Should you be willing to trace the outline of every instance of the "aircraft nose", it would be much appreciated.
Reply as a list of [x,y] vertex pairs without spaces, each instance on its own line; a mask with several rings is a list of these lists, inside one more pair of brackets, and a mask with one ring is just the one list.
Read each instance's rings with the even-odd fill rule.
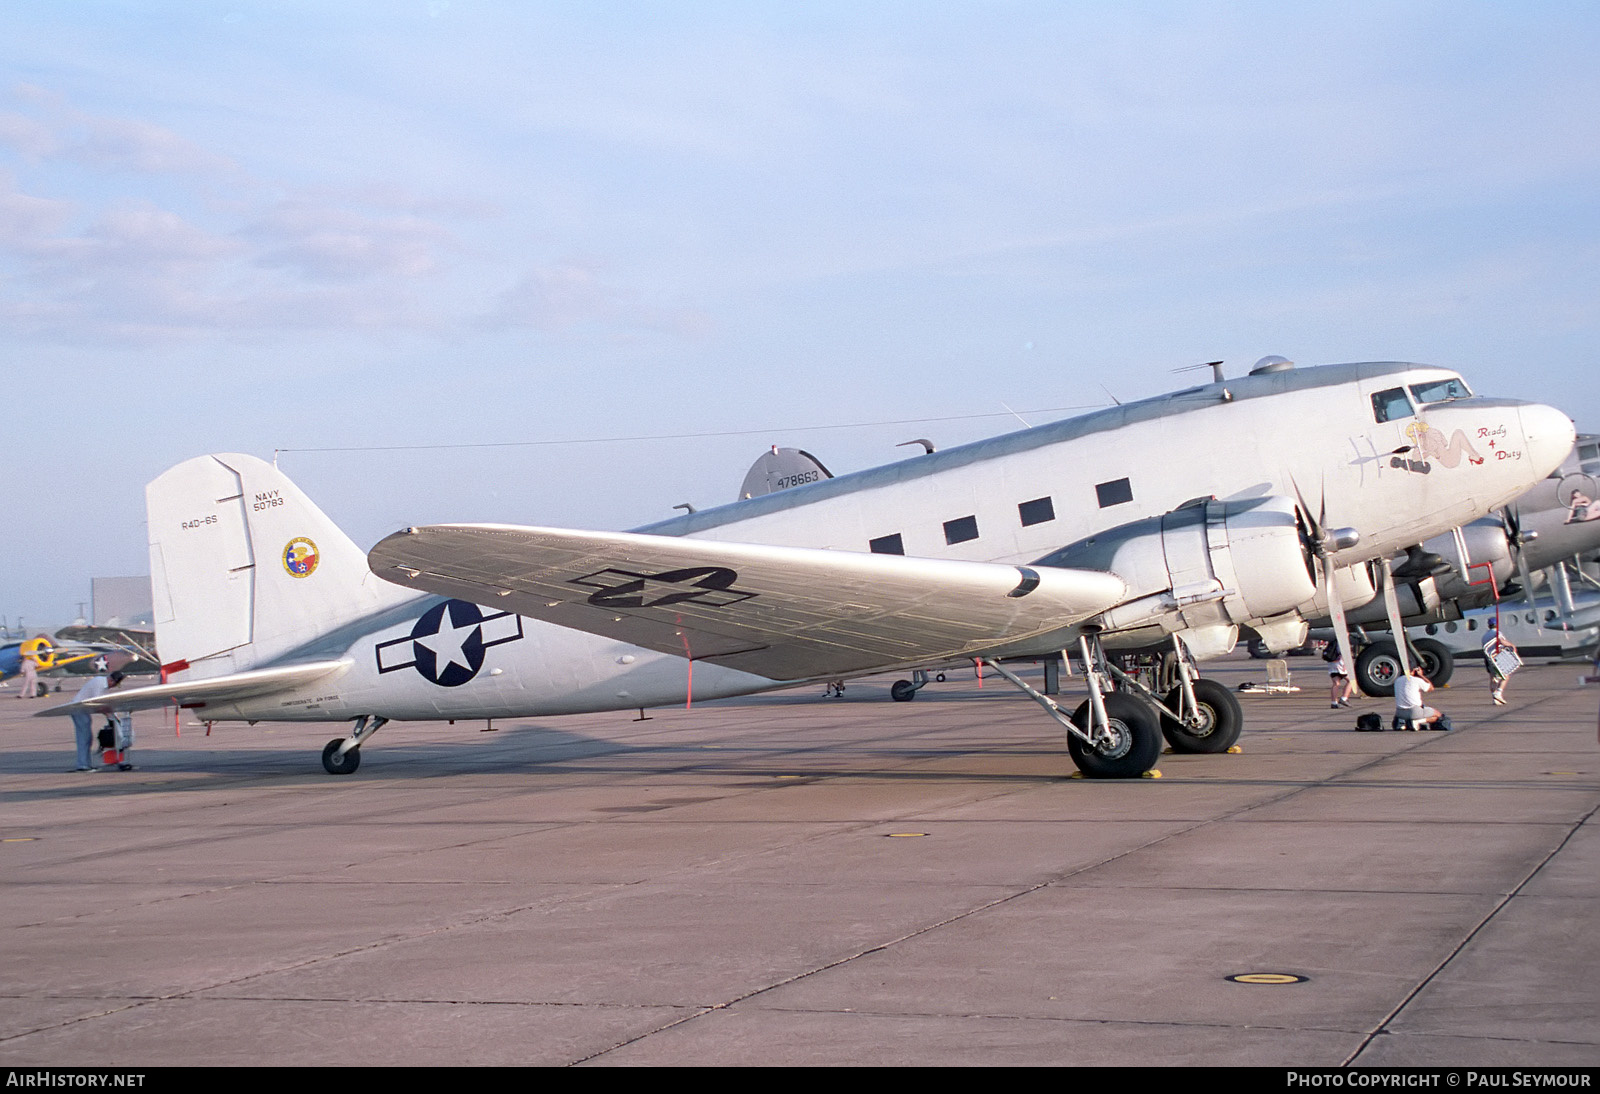
[[1540,476],[1556,469],[1572,450],[1576,440],[1576,425],[1565,413],[1554,407],[1530,403],[1519,406],[1519,415],[1528,457],[1539,470]]

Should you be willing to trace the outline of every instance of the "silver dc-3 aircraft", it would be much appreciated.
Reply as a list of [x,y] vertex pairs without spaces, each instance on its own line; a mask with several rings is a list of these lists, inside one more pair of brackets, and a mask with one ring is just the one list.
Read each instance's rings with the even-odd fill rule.
[[[352,722],[322,753],[329,773],[354,772],[364,743],[389,719],[485,719],[629,709],[717,698],[963,658],[984,663],[1028,693],[1065,728],[1071,758],[1090,777],[1135,777],[1152,768],[1165,735],[1180,750],[1221,752],[1237,738],[1243,716],[1228,689],[1199,675],[1194,663],[1229,652],[1246,626],[1277,650],[1303,643],[1308,623],[1373,595],[1364,562],[1387,558],[1509,502],[1554,469],[1573,446],[1574,424],[1551,406],[1476,396],[1448,369],[1389,362],[1302,368],[1274,357],[1243,376],[763,495],[623,533],[481,524],[403,528],[364,554],[276,468],[246,454],[197,457],[168,470],[147,487],[151,567],[163,682],[85,702],[87,710],[183,705],[207,720]],[[1089,698],[1071,715],[1008,671],[1001,658],[1052,656],[1068,649],[1082,657]],[[1118,651],[1153,648],[1177,657],[1177,685],[1159,696],[1117,666]]]

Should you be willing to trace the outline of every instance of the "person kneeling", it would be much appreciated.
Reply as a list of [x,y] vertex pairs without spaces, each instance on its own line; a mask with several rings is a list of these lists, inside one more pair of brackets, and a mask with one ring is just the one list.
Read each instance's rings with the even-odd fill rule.
[[1422,695],[1433,688],[1420,664],[1395,683],[1394,693],[1396,704],[1395,729],[1408,728],[1415,730],[1447,730],[1451,727],[1448,719],[1439,711],[1423,704]]

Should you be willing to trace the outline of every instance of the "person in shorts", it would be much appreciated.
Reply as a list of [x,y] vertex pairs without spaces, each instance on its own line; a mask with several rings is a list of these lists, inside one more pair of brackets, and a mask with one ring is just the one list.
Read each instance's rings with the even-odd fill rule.
[[1353,693],[1353,685],[1349,669],[1345,657],[1336,642],[1330,644],[1324,654],[1324,658],[1329,662],[1330,692],[1330,709],[1350,706],[1350,698]]
[[1413,666],[1410,673],[1396,681],[1394,693],[1396,704],[1396,721],[1409,720],[1413,729],[1427,729],[1442,728],[1438,724],[1442,716],[1439,711],[1424,704],[1421,697],[1433,688],[1421,665]]
[[1503,670],[1495,658],[1504,651],[1516,654],[1515,646],[1497,630],[1484,644],[1485,665],[1488,673],[1492,700],[1495,705],[1506,705],[1504,691],[1509,679],[1509,673]]

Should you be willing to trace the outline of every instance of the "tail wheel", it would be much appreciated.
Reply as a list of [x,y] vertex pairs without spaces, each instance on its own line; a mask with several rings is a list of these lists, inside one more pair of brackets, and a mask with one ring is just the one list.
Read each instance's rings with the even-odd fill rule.
[[1172,689],[1165,697],[1165,709],[1161,711],[1161,731],[1175,752],[1212,754],[1224,752],[1236,743],[1242,728],[1242,708],[1231,692],[1221,684],[1209,679],[1199,679],[1192,683],[1200,722],[1196,725],[1186,725],[1169,712],[1182,709],[1182,686]]
[[335,738],[326,745],[322,753],[322,763],[328,774],[345,775],[355,772],[360,764],[360,754],[359,747],[350,749],[341,756],[337,752],[344,742],[345,738]]
[[[1073,762],[1087,778],[1137,778],[1153,768],[1160,754],[1162,739],[1155,710],[1143,700],[1119,693],[1109,693],[1103,696],[1111,739],[1104,744],[1092,746],[1074,734],[1068,735],[1068,746]],[[1087,700],[1075,710],[1072,722],[1087,732],[1091,724],[1091,704]]]

